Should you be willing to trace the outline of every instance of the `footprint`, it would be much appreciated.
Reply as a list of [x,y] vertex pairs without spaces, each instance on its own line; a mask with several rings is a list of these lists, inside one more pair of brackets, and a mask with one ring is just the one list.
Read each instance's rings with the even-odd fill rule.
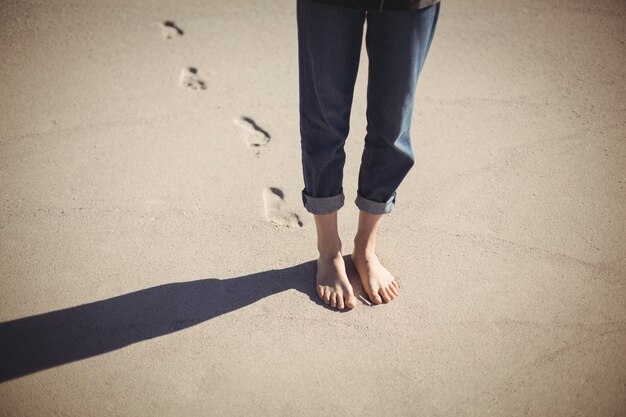
[[291,212],[286,209],[283,192],[280,189],[273,187],[263,189],[263,195],[266,220],[280,226],[293,227],[302,227],[302,223],[297,214]]
[[160,22],[159,25],[161,29],[161,35],[163,39],[170,39],[174,37],[181,36],[184,34],[183,30],[172,21],[167,19],[166,21]]
[[264,146],[268,144],[271,138],[270,134],[265,130],[259,126],[257,124],[254,120],[245,116],[243,116],[234,120],[234,123],[238,125],[241,129],[244,134],[244,138],[248,146],[252,148],[259,148]]
[[198,77],[198,70],[194,67],[186,67],[181,70],[180,78],[180,82],[181,86],[195,90],[202,90],[206,89],[206,82]]

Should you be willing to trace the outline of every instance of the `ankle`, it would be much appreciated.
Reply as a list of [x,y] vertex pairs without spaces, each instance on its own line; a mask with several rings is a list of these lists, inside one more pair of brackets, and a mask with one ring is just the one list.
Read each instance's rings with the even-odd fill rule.
[[318,250],[320,259],[327,260],[342,256],[342,245],[340,240],[335,240],[328,242],[318,242]]
[[376,245],[375,237],[365,237],[357,235],[354,239],[354,252],[360,255],[370,254],[374,254]]

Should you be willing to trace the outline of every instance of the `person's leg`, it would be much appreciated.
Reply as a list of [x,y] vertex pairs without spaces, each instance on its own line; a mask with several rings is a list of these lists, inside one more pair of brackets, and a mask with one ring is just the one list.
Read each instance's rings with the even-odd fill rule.
[[318,239],[319,258],[317,262],[317,293],[327,304],[341,309],[345,307],[352,308],[356,306],[356,301],[346,273],[337,226],[337,211],[345,204],[342,184],[345,159],[344,145],[349,129],[349,122],[353,93],[358,67],[365,15],[365,11],[315,3],[307,0],[297,0],[297,16],[300,98],[300,127],[304,188],[302,192],[302,200],[305,208],[314,215]]
[[349,282],[342,253],[342,245],[338,234],[337,219],[337,210],[331,213],[320,215],[315,215],[315,220],[318,239],[318,245],[319,257],[317,261],[316,284],[317,295],[327,304],[334,308],[342,309],[346,307],[350,309],[356,307],[356,299],[354,295],[352,286]]
[[372,214],[360,209],[359,214],[358,230],[354,240],[354,249],[351,258],[358,272],[366,292],[373,303],[379,304],[383,301],[388,302],[392,300],[398,295],[399,287],[398,283],[392,275],[380,262],[376,254],[376,240],[378,227],[382,216],[381,214]]
[[367,133],[361,163],[357,196],[355,203],[360,210],[359,228],[355,237],[355,247],[352,258],[370,298],[376,304],[393,300],[398,292],[398,284],[388,270],[383,267],[375,253],[376,233],[382,215],[390,212],[395,204],[398,187],[413,165],[414,161],[410,138],[411,119],[416,85],[434,34],[440,7],[439,3],[421,10],[368,12],[366,41],[369,63],[367,122]]

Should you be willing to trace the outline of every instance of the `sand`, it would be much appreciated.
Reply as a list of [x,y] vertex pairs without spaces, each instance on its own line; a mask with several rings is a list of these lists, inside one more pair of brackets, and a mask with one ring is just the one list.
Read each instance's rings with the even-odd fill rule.
[[[294,1],[85,2],[74,0],[3,0],[0,11],[0,416],[381,416],[620,416],[626,412],[626,3],[619,1],[443,1],[436,37],[418,85],[412,133],[416,164],[398,191],[397,206],[381,225],[379,257],[401,283],[400,297],[388,305],[370,306],[361,299],[355,310],[339,314],[317,301],[314,287],[315,231],[312,216],[303,209],[298,122],[297,48]],[[351,252],[358,211],[353,203],[365,128],[367,57],[363,51],[353,107],[344,182],[346,204],[338,216],[346,255]],[[356,273],[348,271],[360,295]]]

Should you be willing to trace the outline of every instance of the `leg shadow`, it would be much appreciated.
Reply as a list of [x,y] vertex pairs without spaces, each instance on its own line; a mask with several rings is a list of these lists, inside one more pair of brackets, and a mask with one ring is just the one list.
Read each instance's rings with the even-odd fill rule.
[[179,331],[251,304],[267,296],[291,289],[302,292],[319,304],[315,289],[315,261],[287,268],[262,272],[225,280],[209,279],[166,284],[95,302],[38,315],[0,323],[0,383],[50,368],[113,351],[135,343]]

